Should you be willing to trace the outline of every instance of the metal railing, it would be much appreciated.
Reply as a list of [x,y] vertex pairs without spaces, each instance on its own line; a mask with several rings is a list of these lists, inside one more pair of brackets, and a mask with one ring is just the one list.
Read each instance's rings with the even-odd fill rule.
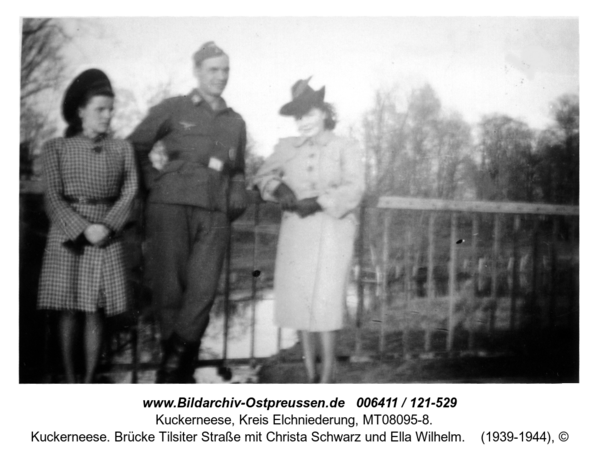
[[[418,353],[429,353],[436,349],[432,340],[434,333],[445,335],[445,352],[476,350],[475,338],[477,331],[481,331],[481,311],[478,323],[474,322],[475,314],[485,301],[486,309],[485,334],[488,338],[498,333],[497,314],[500,302],[508,301],[508,332],[531,328],[531,324],[517,326],[518,303],[530,309],[543,310],[535,321],[551,329],[565,326],[564,318],[557,322],[558,249],[561,244],[561,261],[566,255],[572,292],[566,296],[568,306],[566,310],[569,328],[576,328],[578,308],[578,226],[579,207],[572,206],[503,202],[487,202],[381,197],[375,207],[363,209],[363,226],[358,243],[359,270],[358,279],[359,292],[355,355],[365,355],[363,348],[365,300],[365,268],[375,268],[375,278],[369,283],[375,285],[377,291],[379,335],[377,352],[380,357]],[[379,214],[383,216],[377,237],[379,257],[372,257],[372,266],[365,265],[366,222],[370,217]],[[492,252],[485,268],[490,269],[491,288],[487,297],[482,297],[478,283],[482,257],[489,253],[485,250]],[[445,268],[438,263],[447,259],[447,296],[443,297],[436,293],[436,269]],[[462,326],[466,332],[466,341],[457,345],[457,304],[459,295],[468,302],[462,308]],[[420,329],[424,338],[417,346],[411,345],[411,315],[425,319]],[[403,306],[403,325],[390,327],[390,317],[387,311],[391,305]],[[415,295],[415,269],[420,269],[425,285],[425,298]],[[491,244],[483,244],[481,221],[492,219]],[[394,329],[401,332],[400,347],[389,348],[385,341]],[[508,297],[500,297],[500,279],[502,275],[508,288]],[[461,268],[457,256],[459,249],[462,255],[468,257],[468,265]],[[547,253],[541,260],[540,239],[543,235]],[[519,282],[526,275],[530,276],[526,288],[519,288]],[[400,288],[391,294],[392,283],[397,283],[400,275]],[[501,269],[501,258],[508,257],[509,266]],[[440,321],[440,308],[445,305],[446,313]],[[542,305],[538,304],[542,292],[547,296]],[[446,250],[441,253],[438,249],[447,241]],[[392,226],[393,221],[401,228],[396,232]],[[395,268],[401,270],[395,275],[389,270]],[[522,228],[524,221],[528,223],[529,229]],[[418,214],[419,222],[414,222],[414,214]],[[394,251],[398,251],[396,260],[392,257]],[[527,258],[525,266],[518,266],[524,262],[523,258]],[[545,263],[544,269],[540,272],[540,265]],[[541,291],[541,283],[548,287]],[[545,282],[539,282],[542,273]],[[459,289],[459,276],[463,284]]]
[[[362,207],[356,257],[357,270],[353,284],[356,288],[356,308],[350,328],[355,330],[354,357],[375,356],[383,358],[438,351],[442,335],[444,351],[472,351],[478,348],[477,335],[483,331],[489,337],[506,330],[516,332],[527,328],[522,322],[522,306],[536,306],[543,292],[543,324],[551,329],[578,326],[578,232],[579,208],[575,206],[381,197],[375,205]],[[224,313],[222,357],[199,365],[221,365],[256,362],[259,358],[256,353],[256,308],[264,289],[258,276],[266,271],[258,264],[264,236],[274,239],[278,235],[277,208],[266,204],[253,192],[253,206],[245,216],[233,225],[234,235],[240,233],[251,234],[251,253],[246,247],[244,272],[253,276],[242,281],[250,287],[250,341],[248,358],[229,359],[228,342],[231,303],[232,273],[236,271],[235,242],[226,259],[222,294]],[[132,381],[136,383],[138,370],[155,367],[157,355],[149,361],[139,355],[140,319],[131,330],[132,351],[131,358]],[[564,294],[560,295],[558,275],[565,260],[573,291],[565,296],[569,306],[564,310]],[[459,305],[466,294],[470,304],[477,307],[486,306],[484,323],[480,314]],[[499,308],[504,302],[508,309],[507,321],[499,325]],[[490,287],[486,294],[477,282],[489,273]],[[369,289],[375,293],[374,304],[367,303]],[[468,258],[469,266],[460,266],[459,255]],[[526,289],[519,284],[525,274],[529,275]],[[281,329],[277,336],[277,353],[281,348]],[[271,210],[268,223],[263,220],[265,210]],[[410,341],[416,335],[423,335],[420,342]],[[276,258],[268,257],[270,268]],[[413,318],[423,321],[416,327]],[[373,333],[378,337],[374,348]],[[561,312],[557,305],[562,297]],[[460,315],[461,328],[456,318]]]

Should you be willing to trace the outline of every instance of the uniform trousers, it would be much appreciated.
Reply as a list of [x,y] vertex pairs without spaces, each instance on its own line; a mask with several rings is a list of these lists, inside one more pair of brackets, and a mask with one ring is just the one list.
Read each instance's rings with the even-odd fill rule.
[[214,302],[229,238],[230,224],[225,213],[218,211],[210,211],[194,206],[156,203],[148,203],[147,210],[148,267],[152,281],[151,285],[154,310],[159,322],[162,338],[166,341],[174,332],[185,341],[199,342],[208,325],[210,311]]

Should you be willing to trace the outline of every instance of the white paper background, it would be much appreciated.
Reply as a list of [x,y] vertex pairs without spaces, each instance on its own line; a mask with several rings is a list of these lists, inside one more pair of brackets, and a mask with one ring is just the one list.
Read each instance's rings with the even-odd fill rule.
[[[336,447],[358,452],[370,448],[388,452],[408,447],[418,451],[481,451],[480,436],[483,430],[550,431],[556,441],[552,446],[513,443],[486,446],[495,451],[541,451],[545,448],[563,451],[593,451],[597,434],[598,339],[597,335],[598,301],[595,275],[597,203],[596,168],[598,147],[594,132],[597,128],[598,78],[597,64],[598,18],[593,10],[582,6],[584,2],[506,2],[490,8],[474,2],[428,2],[392,7],[383,2],[372,2],[357,7],[341,3],[325,6],[325,2],[295,2],[283,7],[277,2],[232,2],[210,5],[205,2],[169,2],[158,10],[148,3],[102,2],[29,2],[20,3],[10,2],[2,6],[2,56],[4,63],[3,83],[5,106],[1,111],[3,125],[9,138],[3,149],[8,168],[2,181],[4,214],[2,225],[3,251],[0,259],[3,286],[9,290],[4,293],[1,336],[2,341],[0,383],[2,395],[0,436],[4,451],[105,451],[107,444],[31,444],[31,431],[74,433],[107,433],[111,438],[114,431],[159,432],[154,423],[155,410],[142,408],[143,398],[177,398],[181,396],[280,398],[343,398],[348,408],[343,414],[361,416],[366,410],[355,410],[356,397],[458,397],[458,408],[421,410],[413,412],[430,414],[436,431],[461,433],[467,441],[461,444],[342,444],[264,443],[260,445],[234,444],[114,444],[107,445],[114,451],[161,451],[173,447],[178,451],[236,451],[247,448],[271,451],[326,451]],[[581,360],[580,384],[548,385],[359,385],[311,386],[300,385],[112,386],[18,385],[18,259],[17,148],[19,75],[19,16],[78,16],[82,15],[137,16],[232,15],[237,16],[258,15],[488,15],[579,16],[581,36],[581,84],[582,130],[581,163],[582,175],[581,200]],[[169,415],[205,415],[204,410],[170,410]],[[568,431],[571,440],[562,444],[555,439],[559,431]],[[280,431],[313,431],[312,427],[282,427]],[[214,415],[235,414],[233,410],[214,410]],[[395,427],[375,427],[371,432],[392,431]],[[296,414],[318,415],[319,411],[300,410]],[[248,413],[266,415],[275,411],[253,410]],[[248,427],[237,432],[255,432],[261,427]],[[200,426],[183,431],[200,432]],[[358,427],[356,432],[367,432],[366,427]],[[409,412],[385,410],[386,413]],[[219,428],[207,429],[219,433]]]

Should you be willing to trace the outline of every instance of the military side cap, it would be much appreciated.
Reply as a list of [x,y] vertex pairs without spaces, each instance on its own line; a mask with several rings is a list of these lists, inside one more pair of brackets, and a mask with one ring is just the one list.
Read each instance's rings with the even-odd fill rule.
[[193,58],[195,65],[198,66],[206,59],[226,55],[226,54],[221,48],[216,45],[214,41],[210,41],[203,44],[198,51],[194,53]]

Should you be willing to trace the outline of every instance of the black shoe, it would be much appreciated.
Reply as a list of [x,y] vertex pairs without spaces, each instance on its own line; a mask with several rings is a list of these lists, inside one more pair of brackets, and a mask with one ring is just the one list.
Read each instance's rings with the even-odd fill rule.
[[185,355],[183,359],[183,368],[181,371],[181,383],[189,383],[193,384],[196,383],[194,376],[197,364],[200,346],[200,342],[189,342],[187,348]]
[[173,333],[169,339],[168,352],[165,359],[165,383],[182,383],[182,376],[185,364],[185,357],[187,349],[187,343],[180,337],[177,334]]
[[166,343],[165,352],[160,367],[156,375],[156,383],[194,383],[193,374],[199,347],[199,342],[190,342],[183,339],[174,332]]
[[233,373],[231,369],[231,368],[228,367],[223,365],[218,368],[217,372],[219,376],[221,376],[224,381],[230,381],[232,378]]
[[166,360],[168,353],[168,348],[169,342],[164,340],[160,342],[161,346],[161,362],[158,369],[156,373],[155,382],[157,384],[164,384],[166,381],[165,366]]

